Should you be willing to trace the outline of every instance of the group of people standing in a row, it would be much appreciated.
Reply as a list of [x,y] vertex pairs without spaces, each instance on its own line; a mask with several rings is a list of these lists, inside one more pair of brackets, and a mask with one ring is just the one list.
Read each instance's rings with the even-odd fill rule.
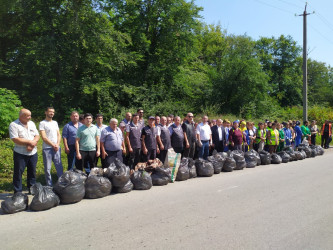
[[[168,149],[173,148],[176,153],[180,153],[184,157],[206,159],[214,149],[219,152],[238,149],[245,151],[252,149],[259,151],[265,150],[271,153],[282,150],[286,146],[296,147],[305,140],[314,145],[316,137],[320,132],[313,120],[309,128],[306,120],[301,128],[299,120],[280,123],[267,121],[259,123],[257,128],[253,123],[242,120],[237,120],[232,123],[227,120],[218,119],[209,121],[207,116],[203,116],[201,124],[194,122],[192,113],[188,113],[184,119],[178,116],[149,116],[147,123],[145,125],[143,109],[138,109],[136,114],[127,113],[124,119],[118,125],[118,120],[114,118],[110,119],[109,126],[103,124],[103,114],[97,114],[93,125],[93,115],[89,113],[81,115],[76,111],[71,112],[70,121],[64,126],[61,137],[57,121],[53,120],[55,109],[49,106],[45,111],[45,119],[39,123],[39,133],[31,117],[31,112],[26,109],[20,110],[19,119],[11,123],[9,127],[9,134],[14,143],[14,170],[13,183],[15,192],[22,191],[22,174],[27,166],[27,185],[29,189],[36,181],[36,167],[38,159],[37,152],[37,143],[41,135],[43,142],[42,151],[46,184],[52,187],[51,168],[53,161],[59,178],[63,172],[60,144],[62,136],[68,163],[68,170],[75,167],[80,170],[84,169],[89,174],[91,168],[96,167],[100,158],[102,167],[108,167],[117,157],[132,169],[140,162],[144,162],[158,158],[167,165],[168,155]],[[330,121],[325,121],[321,130],[322,145],[327,149],[333,132]]]

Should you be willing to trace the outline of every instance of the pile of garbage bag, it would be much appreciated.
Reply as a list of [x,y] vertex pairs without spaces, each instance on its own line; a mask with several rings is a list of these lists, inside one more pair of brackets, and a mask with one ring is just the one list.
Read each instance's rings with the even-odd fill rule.
[[104,197],[110,194],[112,189],[112,185],[109,179],[100,175],[89,175],[85,183],[85,198],[93,199],[100,198]]
[[226,158],[219,154],[217,154],[216,150],[214,150],[213,155],[208,157],[207,160],[212,163],[214,170],[214,174],[220,174],[222,170],[225,160],[225,159]]
[[1,207],[4,213],[7,214],[11,214],[23,211],[28,209],[28,197],[27,195],[22,193],[23,192],[17,192],[11,197],[7,198],[3,201],[1,203]]
[[87,175],[82,172],[82,171],[75,169],[64,172],[63,174],[58,180],[56,184],[54,185],[54,189],[55,193],[59,196],[61,204],[68,204],[75,203],[80,201],[84,198],[85,194],[85,180],[87,179]]
[[59,197],[53,192],[53,188],[48,186],[42,186],[41,183],[35,183],[31,188],[31,192],[33,196],[34,196],[30,205],[30,209],[33,211],[41,211],[50,209],[59,205],[60,201]]
[[271,157],[270,153],[264,150],[260,152],[261,165],[267,165],[271,164]]
[[181,159],[180,166],[179,166],[176,178],[176,181],[184,181],[189,179],[190,177],[188,163],[189,165],[189,159],[184,157],[185,158]]
[[134,186],[134,189],[137,190],[149,190],[152,186],[152,179],[149,173],[144,170],[138,169],[140,170],[134,171],[131,175],[131,180]]
[[280,164],[282,163],[282,159],[278,154],[274,153],[272,153],[271,156],[271,164]]
[[288,163],[290,161],[291,157],[287,152],[283,151],[276,153],[281,157],[282,161],[282,163]]
[[[160,186],[167,185],[170,181],[171,183],[171,173],[170,168],[158,167],[156,168],[155,168],[151,175],[152,183],[155,186]],[[179,174],[179,171],[178,172]],[[177,176],[178,178],[178,175]]]
[[195,163],[197,175],[201,177],[209,177],[213,176],[214,172],[214,168],[212,164],[212,163],[209,162],[203,159],[200,158],[196,160]]

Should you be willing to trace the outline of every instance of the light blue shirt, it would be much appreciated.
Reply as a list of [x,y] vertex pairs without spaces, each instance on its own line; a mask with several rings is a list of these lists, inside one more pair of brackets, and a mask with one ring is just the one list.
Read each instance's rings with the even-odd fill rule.
[[101,138],[100,141],[105,144],[104,145],[105,150],[110,151],[118,151],[122,149],[123,135],[122,131],[117,127],[115,131],[112,130],[111,127],[106,127],[108,128],[103,129],[101,134]]

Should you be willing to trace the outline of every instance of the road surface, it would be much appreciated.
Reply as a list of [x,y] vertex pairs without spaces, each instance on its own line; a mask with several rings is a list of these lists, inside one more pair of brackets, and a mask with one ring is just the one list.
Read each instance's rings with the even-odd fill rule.
[[125,194],[118,194],[95,200],[84,200],[76,204],[59,206],[50,210],[41,212],[23,212],[11,215],[0,215],[0,249],[201,249],[333,249],[333,152],[327,150],[325,155],[300,161],[277,165],[259,166],[253,169],[248,169],[215,175],[210,178],[198,178],[161,187],[155,187],[147,191],[135,191]]

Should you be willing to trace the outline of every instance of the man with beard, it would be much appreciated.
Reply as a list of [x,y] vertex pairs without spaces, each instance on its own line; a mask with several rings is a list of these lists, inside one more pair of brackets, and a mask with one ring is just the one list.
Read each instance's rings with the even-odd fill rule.
[[73,111],[70,117],[71,121],[64,126],[62,133],[63,141],[65,148],[65,153],[67,154],[68,166],[68,170],[72,169],[75,165],[77,169],[78,167],[81,163],[80,161],[76,159],[76,155],[75,144],[77,131],[80,126],[83,124],[79,122],[79,115],[77,111]]
[[59,130],[58,123],[55,121],[53,119],[55,113],[55,109],[51,107],[47,107],[45,111],[46,116],[44,120],[40,122],[39,127],[40,133],[43,140],[42,152],[43,156],[44,170],[45,175],[46,185],[52,186],[52,179],[51,172],[52,160],[54,164],[57,172],[58,179],[63,173],[63,168],[61,160],[61,153],[60,142],[61,138]]

